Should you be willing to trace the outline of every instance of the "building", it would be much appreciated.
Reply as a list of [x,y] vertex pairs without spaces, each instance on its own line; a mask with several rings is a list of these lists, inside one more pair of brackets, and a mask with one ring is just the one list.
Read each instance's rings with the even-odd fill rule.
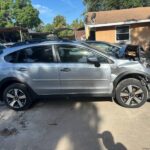
[[19,27],[15,27],[3,28],[1,26],[0,31],[0,43],[5,45],[8,46],[9,46],[17,42],[23,41],[25,37],[26,39],[28,36],[28,30],[24,28]]
[[86,40],[85,33],[85,28],[84,27],[80,27],[82,28],[77,28],[79,29],[75,30],[75,39],[80,41],[81,40]]
[[150,7],[141,7],[137,8],[128,9],[116,10],[106,11],[94,12],[90,12],[87,14],[86,23],[86,30],[85,28],[86,34],[86,38],[92,40],[100,41],[104,41],[114,43],[120,43],[137,44],[143,46],[146,50],[150,43]]

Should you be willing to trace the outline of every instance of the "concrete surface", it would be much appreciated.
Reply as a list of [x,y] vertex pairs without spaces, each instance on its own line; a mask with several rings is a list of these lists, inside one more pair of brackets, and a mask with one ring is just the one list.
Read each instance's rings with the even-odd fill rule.
[[100,98],[92,100],[64,100],[64,98],[60,98],[59,100],[43,101],[36,103],[30,110],[21,112],[16,112],[7,108],[6,106],[0,106],[0,150],[150,150],[150,102],[146,103],[143,107],[136,109],[130,109],[124,108],[110,101],[100,101],[99,102]]

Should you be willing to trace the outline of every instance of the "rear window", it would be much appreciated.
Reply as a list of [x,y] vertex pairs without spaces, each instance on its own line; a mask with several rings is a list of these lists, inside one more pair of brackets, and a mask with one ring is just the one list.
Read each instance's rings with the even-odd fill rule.
[[14,52],[4,57],[6,58],[4,58],[7,62],[14,63],[49,63],[54,62],[52,48],[51,46],[37,46],[35,47],[30,47],[25,49],[19,50],[21,51]]

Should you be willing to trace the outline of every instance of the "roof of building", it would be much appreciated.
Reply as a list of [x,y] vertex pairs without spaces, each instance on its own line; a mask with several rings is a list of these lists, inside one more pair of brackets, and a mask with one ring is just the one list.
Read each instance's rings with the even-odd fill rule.
[[[103,11],[95,12],[89,12],[87,15],[87,24],[90,25],[97,24],[101,25],[110,24],[115,25],[115,23],[128,23],[132,22],[130,23],[143,22],[141,21],[146,22],[150,22],[150,7],[137,7],[139,8],[134,8],[118,10]],[[92,18],[93,14],[95,17],[95,19],[92,23]]]

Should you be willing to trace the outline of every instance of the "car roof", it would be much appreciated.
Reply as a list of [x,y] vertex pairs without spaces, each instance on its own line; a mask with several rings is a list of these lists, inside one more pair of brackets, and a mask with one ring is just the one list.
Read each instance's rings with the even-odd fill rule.
[[26,44],[19,46],[11,47],[3,49],[3,54],[2,52],[1,57],[3,57],[9,54],[19,50],[31,47],[38,46],[42,46],[46,45],[44,46],[51,44],[49,45],[54,44],[69,44],[81,46],[89,48],[94,50],[100,53],[101,53],[101,55],[110,59],[111,60],[113,60],[113,58],[103,53],[102,53],[97,49],[93,47],[92,47],[89,45],[84,41],[79,41],[63,40],[57,40],[53,41],[45,41],[37,43],[32,43]]
[[57,40],[53,41],[47,40],[45,41],[39,42],[27,43],[23,42],[25,43],[22,42],[22,45],[20,42],[20,46],[18,43],[18,45],[14,45],[14,46],[3,49],[3,53],[9,53],[22,49],[30,47],[39,46],[51,44],[71,44],[82,45],[83,43],[78,41],[64,40]]

